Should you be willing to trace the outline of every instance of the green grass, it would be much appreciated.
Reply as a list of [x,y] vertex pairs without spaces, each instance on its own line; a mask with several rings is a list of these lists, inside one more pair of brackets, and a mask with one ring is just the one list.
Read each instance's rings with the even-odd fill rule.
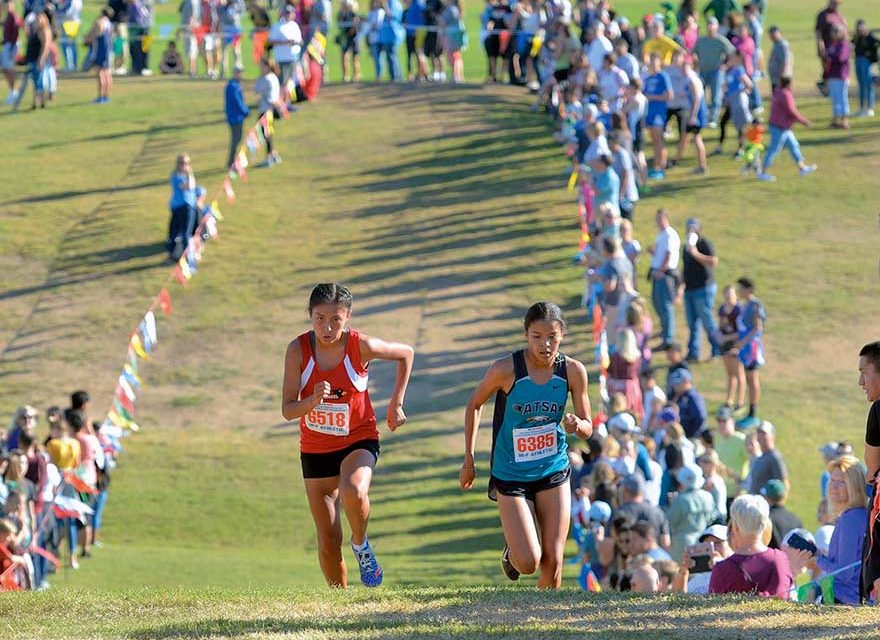
[[679,595],[646,597],[629,594],[590,595],[570,589],[551,594],[524,589],[475,587],[405,588],[374,591],[334,591],[255,589],[233,591],[197,589],[175,590],[137,590],[114,594],[74,592],[52,595],[26,594],[0,600],[0,615],[15,623],[8,628],[7,638],[122,638],[133,640],[184,638],[295,638],[303,640],[345,639],[469,640],[473,638],[548,640],[562,638],[667,639],[690,638],[737,639],[753,637],[781,640],[832,638],[862,638],[873,633],[877,623],[871,609],[798,607],[777,601],[736,598],[691,598]]
[[[458,590],[449,585],[499,585],[498,556],[502,542],[496,511],[480,490],[463,497],[457,489],[463,409],[468,393],[491,360],[520,344],[520,315],[535,298],[560,301],[571,316],[566,351],[590,361],[593,349],[586,320],[577,308],[583,281],[570,263],[578,238],[574,198],[564,190],[568,167],[543,118],[526,114],[526,95],[505,87],[413,88],[372,85],[329,88],[279,128],[280,168],[251,171],[248,183],[236,183],[237,199],[190,287],[171,286],[174,314],[159,320],[159,347],[143,371],[147,384],[137,403],[142,432],[129,440],[108,503],[104,548],[74,573],[56,575],[51,596],[29,595],[0,599],[0,619],[30,611],[14,632],[24,636],[233,637],[240,635],[328,637],[338,628],[348,637],[475,637],[478,615],[487,621],[481,632],[495,638],[636,631],[630,614],[647,615],[644,630],[697,629],[714,637],[761,636],[766,628],[791,627],[782,638],[833,635],[842,617],[864,635],[856,616],[802,609],[786,618],[779,603],[750,604],[761,616],[733,620],[729,603],[666,599],[649,602],[611,596],[593,601],[571,591],[549,600],[528,590]],[[177,152],[190,152],[200,183],[219,186],[227,141],[220,84],[179,78],[119,79],[107,107],[92,106],[93,80],[63,77],[58,101],[44,112],[0,115],[6,174],[0,190],[0,411],[9,416],[19,404],[64,404],[70,389],[90,388],[97,419],[110,401],[129,335],[169,272],[162,255],[167,219],[168,178]],[[793,478],[792,508],[812,527],[821,467],[817,446],[829,439],[850,439],[859,451],[866,407],[856,383],[856,349],[877,335],[876,176],[880,121],[858,121],[849,133],[827,130],[830,106],[806,88],[815,70],[799,2],[771,2],[770,19],[785,27],[798,55],[799,105],[820,126],[798,133],[807,158],[820,164],[819,174],[800,180],[786,157],[778,160],[779,183],[766,185],[740,179],[738,165],[728,158],[712,159],[710,178],[689,177],[692,158],[640,204],[635,218],[643,245],[652,241],[651,212],[661,205],[671,210],[676,225],[697,214],[720,254],[719,283],[750,274],[769,310],[763,415],[774,422]],[[411,421],[398,434],[383,433],[383,454],[374,485],[372,532],[390,587],[376,594],[328,595],[323,590],[298,462],[296,428],[282,423],[278,411],[282,359],[287,340],[306,328],[305,299],[315,281],[347,281],[355,292],[355,327],[415,344],[418,357],[406,408]],[[697,380],[713,408],[721,399],[721,366],[700,365]],[[373,392],[381,412],[392,381],[392,367],[375,366]],[[343,597],[358,605],[350,620],[340,612],[309,618],[323,602]],[[486,476],[487,429],[480,445],[480,487]],[[846,4],[849,21],[869,8],[866,1]],[[237,594],[191,590],[205,585],[235,589]],[[106,599],[109,614],[85,615]],[[294,591],[239,593],[268,586]],[[70,620],[83,620],[82,634],[69,628]],[[504,626],[508,611],[521,631]],[[615,614],[606,628],[598,612]],[[481,59],[470,51],[469,70]],[[145,585],[161,591],[130,592]]]

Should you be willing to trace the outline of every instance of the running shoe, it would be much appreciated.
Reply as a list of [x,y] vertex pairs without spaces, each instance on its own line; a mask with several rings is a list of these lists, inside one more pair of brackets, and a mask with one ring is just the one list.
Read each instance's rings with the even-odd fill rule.
[[735,425],[737,429],[743,430],[752,428],[757,426],[761,424],[761,419],[755,416],[748,416],[738,421],[737,421]]
[[805,176],[813,173],[817,171],[817,164],[812,164],[810,165],[806,165],[800,169],[800,175]]
[[768,182],[774,182],[776,181],[776,177],[772,175],[765,173],[762,172],[757,175],[758,180]]
[[359,566],[361,581],[366,587],[377,587],[381,585],[383,578],[383,572],[368,541],[366,539],[362,549],[358,550],[352,543],[352,549],[358,562]]
[[517,581],[520,576],[520,572],[513,566],[510,560],[510,551],[509,546],[505,545],[502,555],[501,561],[502,571],[509,580],[513,581]]

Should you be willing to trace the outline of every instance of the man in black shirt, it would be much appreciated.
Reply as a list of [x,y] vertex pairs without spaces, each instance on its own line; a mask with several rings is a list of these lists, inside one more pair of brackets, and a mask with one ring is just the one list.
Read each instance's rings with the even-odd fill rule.
[[[864,564],[862,574],[862,596],[863,600],[869,597],[874,589],[880,586],[880,523],[878,523],[876,477],[880,468],[880,340],[864,345],[859,353],[859,383],[871,405],[868,416],[866,428],[864,461],[866,465],[868,482],[874,486],[874,503],[869,520],[869,531],[866,535],[864,546]],[[874,530],[874,536],[870,535],[871,526]]]
[[718,259],[715,254],[713,245],[701,235],[701,225],[697,219],[691,217],[687,222],[687,232],[683,250],[683,271],[684,303],[686,318],[689,329],[688,349],[686,359],[690,361],[700,361],[700,325],[705,329],[712,350],[712,358],[722,354],[717,337],[717,325],[714,315],[714,301],[717,289],[714,274],[714,270],[718,263]]

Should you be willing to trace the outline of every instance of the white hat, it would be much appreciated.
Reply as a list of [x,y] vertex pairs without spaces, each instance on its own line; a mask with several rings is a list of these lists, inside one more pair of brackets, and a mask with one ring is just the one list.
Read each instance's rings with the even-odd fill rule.
[[699,539],[701,542],[705,538],[711,536],[723,541],[727,541],[728,537],[728,527],[721,525],[715,524],[708,527],[701,535]]
[[683,466],[676,471],[676,479],[681,486],[683,490],[698,489],[702,488],[704,481],[704,476],[701,468],[694,464],[689,464]]
[[624,412],[613,415],[608,421],[607,424],[608,429],[612,431],[616,429],[628,433],[640,433],[641,431],[636,425],[635,418],[630,413]]

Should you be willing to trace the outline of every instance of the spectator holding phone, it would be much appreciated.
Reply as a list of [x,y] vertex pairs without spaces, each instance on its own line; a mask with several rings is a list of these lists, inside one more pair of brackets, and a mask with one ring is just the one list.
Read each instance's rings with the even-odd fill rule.
[[[832,535],[827,555],[813,556],[812,560],[818,568],[825,573],[830,573],[851,565],[862,559],[863,542],[868,525],[867,498],[865,487],[865,475],[858,459],[852,456],[843,456],[829,463],[828,468],[831,474],[828,486],[828,498],[831,512],[839,517]],[[834,576],[835,603],[853,605],[860,603],[859,586],[861,567],[855,566]],[[809,553],[801,550],[801,554]]]
[[754,495],[743,495],[735,499],[731,506],[729,529],[730,542],[734,552],[730,557],[718,563],[712,568],[709,587],[709,594],[740,593],[753,593],[763,597],[789,598],[794,579],[786,554],[780,550],[768,548],[764,542],[764,533],[769,524],[769,506],[762,497]]
[[708,594],[709,584],[712,567],[719,562],[729,557],[733,553],[728,543],[728,527],[715,524],[707,528],[700,537],[698,543],[687,548],[684,554],[676,576],[672,583],[672,591],[702,595]]

